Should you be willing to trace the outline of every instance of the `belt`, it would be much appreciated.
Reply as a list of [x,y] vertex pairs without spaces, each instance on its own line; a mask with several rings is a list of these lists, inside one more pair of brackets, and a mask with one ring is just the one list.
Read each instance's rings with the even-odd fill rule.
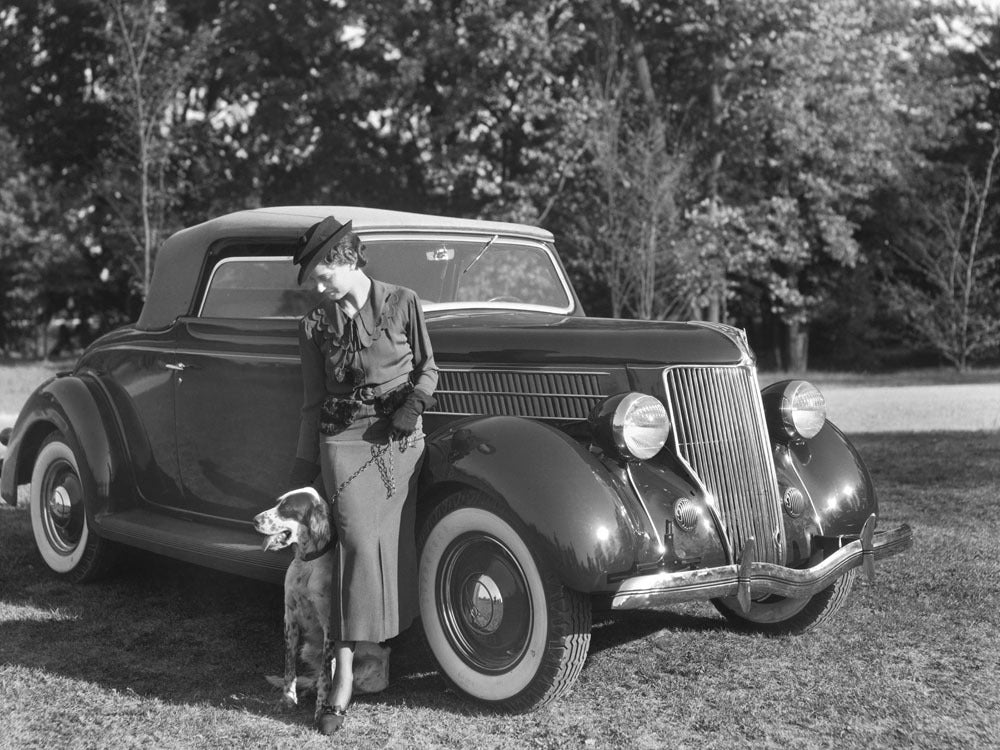
[[375,417],[390,417],[402,404],[413,390],[411,383],[405,383],[383,394],[374,395],[372,386],[357,387],[350,397],[336,396],[328,396],[321,405],[319,429],[320,434],[328,436],[339,434],[352,424],[357,416],[370,416],[370,414],[359,414],[365,406],[372,407]]

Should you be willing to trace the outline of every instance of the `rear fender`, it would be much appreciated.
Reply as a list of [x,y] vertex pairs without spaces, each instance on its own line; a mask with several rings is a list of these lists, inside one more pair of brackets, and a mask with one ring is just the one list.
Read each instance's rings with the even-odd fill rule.
[[81,377],[66,375],[53,378],[39,386],[23,406],[13,431],[3,472],[2,494],[7,503],[16,504],[17,485],[29,482],[37,454],[46,437],[56,431],[64,435],[82,462],[79,469],[92,503],[88,503],[87,512],[91,519],[108,509],[113,486],[120,474],[120,452],[114,449],[113,442],[117,436],[106,418],[111,416],[101,408],[103,401],[99,386]]
[[[472,487],[497,499],[521,520],[530,548],[556,570],[564,584],[580,592],[595,591],[607,582],[607,576],[631,570],[650,544],[644,521],[631,510],[618,492],[626,491],[601,462],[577,441],[548,425],[527,418],[499,417],[475,417],[453,423],[428,438],[421,497],[424,502],[464,487]],[[639,501],[631,497],[629,506]]]

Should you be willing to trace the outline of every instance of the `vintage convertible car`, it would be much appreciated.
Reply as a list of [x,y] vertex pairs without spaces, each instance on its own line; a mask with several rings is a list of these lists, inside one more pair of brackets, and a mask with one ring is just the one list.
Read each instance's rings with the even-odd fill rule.
[[41,557],[56,573],[81,582],[105,571],[117,545],[128,545],[240,574],[279,582],[290,558],[264,550],[250,520],[284,490],[294,456],[301,398],[296,319],[316,302],[297,285],[290,257],[303,229],[327,215],[351,220],[368,247],[370,275],[416,289],[423,302],[441,374],[435,410],[426,414],[427,450],[418,499],[419,593],[423,631],[445,677],[464,694],[508,711],[531,710],[566,691],[580,673],[589,646],[592,607],[634,610],[708,599],[732,622],[770,632],[802,632],[827,619],[845,603],[859,567],[872,576],[874,560],[899,552],[911,543],[909,527],[877,532],[878,503],[868,470],[850,441],[826,419],[824,397],[808,382],[793,380],[758,389],[754,357],[741,330],[722,325],[585,318],[546,231],[529,226],[349,207],[266,208],[233,213],[176,233],[160,249],[149,297],[137,322],[95,341],[73,369],[42,384],[26,403],[9,438],[0,491],[13,504],[18,484],[30,483],[30,520]]

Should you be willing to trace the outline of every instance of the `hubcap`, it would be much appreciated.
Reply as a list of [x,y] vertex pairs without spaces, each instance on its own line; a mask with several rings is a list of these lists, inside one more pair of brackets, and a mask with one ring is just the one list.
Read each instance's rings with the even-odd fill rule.
[[84,526],[84,512],[82,487],[73,467],[67,461],[59,461],[51,467],[44,480],[43,491],[42,520],[46,538],[54,551],[64,555],[72,554],[76,549],[81,539]]
[[70,496],[68,491],[64,486],[60,485],[54,489],[49,498],[48,503],[48,510],[55,523],[61,526],[66,524],[70,520],[72,509]]
[[485,573],[471,578],[466,583],[463,594],[463,607],[468,614],[470,625],[482,634],[491,634],[496,632],[499,628],[503,619],[503,599],[499,588],[494,580]]
[[436,601],[441,624],[453,651],[472,668],[486,674],[505,673],[518,664],[525,654],[535,622],[527,580],[519,562],[505,544],[494,537],[477,533],[470,533],[457,538],[449,546],[442,557],[438,568]]

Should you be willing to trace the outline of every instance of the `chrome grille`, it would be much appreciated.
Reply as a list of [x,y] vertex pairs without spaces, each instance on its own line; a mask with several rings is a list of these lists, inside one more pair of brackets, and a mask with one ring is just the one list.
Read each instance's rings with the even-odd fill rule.
[[781,518],[775,471],[754,369],[746,366],[733,367],[683,367],[666,369],[664,376],[676,449],[716,500],[733,550],[738,559],[750,536],[756,539],[757,561],[782,563],[780,538]]
[[440,369],[439,382],[434,394],[437,402],[434,412],[461,415],[483,414],[517,416],[544,419],[577,420],[586,419],[593,407],[602,400],[600,378],[604,373],[584,372],[525,371],[494,369]]

